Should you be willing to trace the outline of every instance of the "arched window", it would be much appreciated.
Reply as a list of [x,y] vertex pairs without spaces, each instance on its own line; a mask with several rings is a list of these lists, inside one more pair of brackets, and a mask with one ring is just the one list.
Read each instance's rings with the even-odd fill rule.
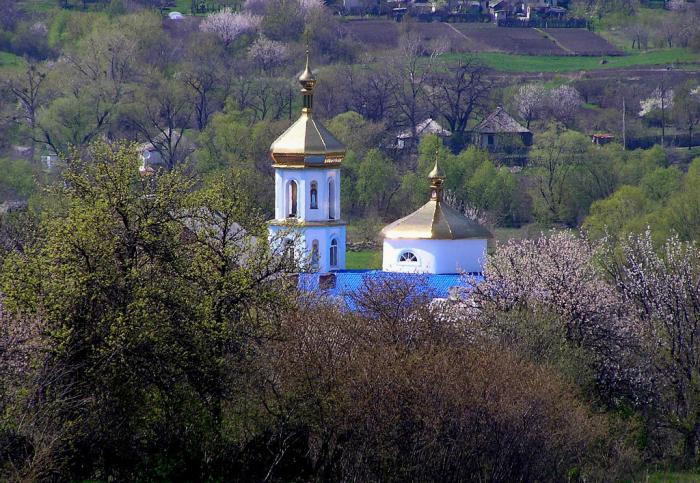
[[405,251],[400,254],[399,258],[399,262],[402,263],[412,264],[416,264],[418,263],[418,259],[416,255],[412,252],[410,251]]
[[316,180],[311,182],[310,195],[310,209],[317,209],[318,207],[318,189]]
[[328,186],[328,208],[329,206],[328,218],[331,220],[335,219],[335,187],[334,178],[330,178]]
[[288,187],[288,217],[296,217],[298,213],[297,206],[298,195],[297,190],[297,185],[296,181],[290,181]]
[[332,267],[336,267],[338,264],[338,242],[335,238],[331,241],[330,248],[330,258],[329,256],[331,268]]
[[287,238],[284,241],[284,257],[288,263],[294,265],[296,262],[295,257],[294,240]]
[[319,244],[318,240],[313,240],[312,244],[311,257],[311,265],[313,269],[318,269],[319,265],[320,254],[319,253]]

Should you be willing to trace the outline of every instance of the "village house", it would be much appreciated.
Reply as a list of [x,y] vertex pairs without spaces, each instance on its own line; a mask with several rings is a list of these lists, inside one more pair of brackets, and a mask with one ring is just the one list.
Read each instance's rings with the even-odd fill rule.
[[500,19],[513,18],[519,18],[525,20],[530,20],[538,17],[561,18],[565,16],[567,12],[566,7],[569,2],[558,0],[492,0],[488,2],[488,10],[495,22]]
[[610,143],[614,141],[616,137],[612,134],[606,133],[596,133],[591,135],[592,143],[598,146],[602,146]]
[[415,135],[417,139],[414,138],[414,129],[408,129],[400,133],[396,137],[396,149],[403,149],[415,144],[417,145],[423,137],[429,134],[435,135],[441,138],[448,138],[452,133],[448,130],[442,127],[438,122],[431,118],[428,118],[415,126]]
[[475,127],[472,131],[472,142],[476,145],[491,151],[496,151],[507,146],[511,146],[519,141],[525,146],[531,146],[533,141],[533,136],[532,132],[522,125],[506,112],[500,105],[497,109]]
[[[154,137],[151,142],[145,142],[137,146],[137,150],[141,164],[139,170],[142,175],[148,175],[161,168],[166,169],[171,168],[175,161],[181,161],[191,154],[194,150],[194,144],[185,136],[183,136],[178,132],[174,130],[169,138],[162,133]],[[169,148],[173,150],[178,149],[178,154],[177,158],[168,163],[167,157]],[[164,154],[167,156],[164,160]]]
[[137,150],[141,164],[138,171],[143,175],[148,175],[153,173],[159,168],[164,167],[164,162],[160,153],[156,147],[149,141],[138,146]]

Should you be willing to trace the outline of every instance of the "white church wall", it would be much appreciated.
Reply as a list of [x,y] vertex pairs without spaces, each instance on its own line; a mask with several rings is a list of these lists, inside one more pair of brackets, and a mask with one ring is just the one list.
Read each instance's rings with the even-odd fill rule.
[[[335,270],[344,270],[346,265],[346,225],[334,225],[290,227],[284,225],[270,224],[269,229],[270,239],[278,239],[279,243],[283,237],[295,241],[294,251],[298,260],[311,264],[311,257],[314,241],[318,241],[318,255],[317,266],[319,272],[326,273]],[[333,240],[337,240],[337,261],[336,265],[331,265],[331,245]],[[283,246],[277,246],[277,250],[283,250]]]
[[[304,241],[307,253],[312,254],[313,240],[317,240],[319,245],[319,250],[318,271],[324,273],[333,270],[344,270],[346,265],[345,259],[346,247],[346,225],[332,225],[323,227],[308,227],[304,229]],[[337,240],[337,264],[331,265],[330,261],[331,244],[333,240]]]
[[[292,181],[297,183],[297,219],[309,221],[329,221],[329,214],[334,214],[333,219],[340,219],[340,169],[308,168],[303,169],[295,168],[277,168],[275,174],[275,219],[280,220],[286,219],[290,212],[290,204],[289,185]],[[317,188],[317,208],[311,208],[311,188],[315,181]],[[329,183],[333,183],[333,199],[329,199]]]
[[[383,270],[394,272],[439,274],[467,272],[481,272],[487,248],[487,240],[483,239],[443,240],[419,239],[385,239],[383,246]],[[416,262],[400,261],[401,255],[409,250],[418,258]]]

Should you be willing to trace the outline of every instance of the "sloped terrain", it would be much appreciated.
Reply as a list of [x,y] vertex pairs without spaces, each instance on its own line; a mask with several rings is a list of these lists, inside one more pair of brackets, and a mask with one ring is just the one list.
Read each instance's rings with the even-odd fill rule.
[[409,25],[397,23],[391,20],[354,20],[343,24],[344,32],[359,42],[363,43],[371,50],[382,50],[395,48],[403,31],[407,30],[418,34],[425,43],[445,39],[452,52],[501,52],[513,54],[542,56],[553,55],[613,56],[624,54],[620,50],[598,35],[585,29],[549,29],[543,30],[531,28],[499,28],[492,24],[470,23],[428,23],[414,22]]
[[564,55],[571,54],[560,47],[549,36],[538,30],[529,28],[499,28],[492,24],[462,23],[464,24],[453,24],[461,33],[473,40],[475,44],[483,46],[481,51],[498,51],[515,54],[536,55]]
[[591,55],[595,56],[608,55],[612,56],[619,55],[623,55],[623,52],[618,49],[602,37],[590,31],[583,29],[566,29],[561,28],[557,29],[546,29],[545,32],[556,40],[560,45],[578,55]]

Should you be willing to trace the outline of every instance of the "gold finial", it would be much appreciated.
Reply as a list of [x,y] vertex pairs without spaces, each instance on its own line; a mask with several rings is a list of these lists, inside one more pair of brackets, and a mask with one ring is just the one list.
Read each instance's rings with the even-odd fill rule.
[[306,62],[305,69],[298,79],[304,90],[310,91],[314,88],[316,81],[315,77],[312,72],[310,66],[310,51],[307,44],[306,55]]
[[442,201],[442,197],[443,185],[446,178],[445,174],[440,167],[438,162],[439,150],[438,146],[435,153],[435,164],[432,170],[428,176],[431,182],[431,199],[433,200]]
[[303,101],[302,108],[302,112],[310,116],[313,105],[313,90],[316,83],[316,79],[311,70],[309,58],[310,58],[310,51],[307,43],[306,56],[306,64],[305,69],[298,79],[302,87],[302,95]]

